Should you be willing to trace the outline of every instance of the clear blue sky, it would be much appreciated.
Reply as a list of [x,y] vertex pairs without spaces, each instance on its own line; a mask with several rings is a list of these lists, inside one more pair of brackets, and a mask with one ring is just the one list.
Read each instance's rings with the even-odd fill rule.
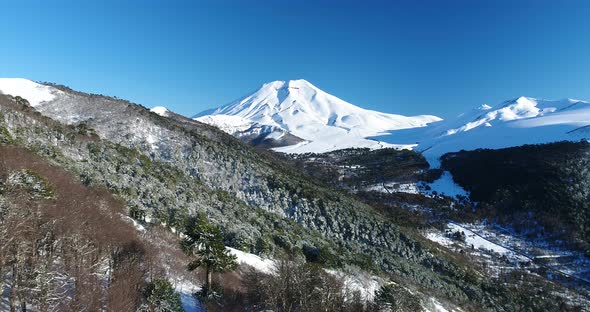
[[432,113],[446,118],[483,103],[493,104],[522,95],[546,98],[577,98],[590,100],[590,1],[543,1],[408,0],[404,1],[288,0],[135,1],[115,0],[88,1],[40,0],[0,1],[0,77],[21,77],[64,84],[78,90],[118,96],[147,106],[163,105],[183,114],[191,115],[207,108],[223,105],[256,89],[264,82],[304,78],[326,91],[359,106],[393,113],[410,114]]

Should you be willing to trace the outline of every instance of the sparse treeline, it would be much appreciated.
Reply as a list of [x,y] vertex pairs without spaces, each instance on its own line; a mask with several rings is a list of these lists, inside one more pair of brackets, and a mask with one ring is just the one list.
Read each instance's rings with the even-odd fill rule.
[[353,286],[342,276],[327,271],[319,265],[306,262],[303,258],[287,255],[277,261],[274,269],[271,274],[258,271],[252,268],[242,268],[238,278],[234,278],[230,275],[220,276],[214,281],[214,287],[217,295],[204,301],[207,311],[275,311],[279,312],[296,311],[304,312],[309,311],[340,312],[355,311],[407,311],[418,312],[423,310],[421,299],[400,285],[392,283],[384,285],[374,294],[368,294]]

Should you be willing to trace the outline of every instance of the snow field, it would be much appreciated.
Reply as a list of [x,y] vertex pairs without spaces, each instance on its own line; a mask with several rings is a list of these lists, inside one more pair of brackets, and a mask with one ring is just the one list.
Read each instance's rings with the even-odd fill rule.
[[57,95],[63,93],[63,92],[55,88],[37,83],[26,79],[18,78],[0,78],[0,93],[15,96],[19,96],[26,99],[33,108],[45,102],[49,102],[55,99]]

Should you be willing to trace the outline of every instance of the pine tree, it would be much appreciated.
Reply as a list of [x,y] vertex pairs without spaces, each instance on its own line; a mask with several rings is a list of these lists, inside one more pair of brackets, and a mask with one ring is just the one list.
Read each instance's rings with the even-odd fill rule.
[[424,310],[420,303],[420,298],[412,294],[401,286],[393,283],[384,285],[375,293],[374,306],[373,310],[381,312],[416,312]]
[[223,243],[222,238],[223,238],[221,230],[216,226],[211,224],[204,215],[189,218],[186,223],[184,232],[185,236],[180,243],[183,250],[187,255],[196,257],[197,258],[188,264],[188,270],[192,271],[200,267],[205,267],[206,279],[202,294],[208,296],[212,294],[211,290],[212,272],[224,272],[234,270],[237,266],[236,257],[230,254]]
[[169,312],[184,312],[181,302],[180,295],[174,291],[174,289],[169,281],[162,279],[156,279],[147,285],[144,295],[148,304],[148,311]]

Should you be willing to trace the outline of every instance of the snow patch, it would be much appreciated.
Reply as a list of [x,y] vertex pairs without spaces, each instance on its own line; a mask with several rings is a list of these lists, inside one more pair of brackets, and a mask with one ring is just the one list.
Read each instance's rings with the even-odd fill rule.
[[375,191],[385,193],[404,193],[417,194],[422,193],[417,183],[403,183],[392,181],[393,182],[382,183],[369,186],[365,189],[368,191]]
[[195,118],[194,120],[214,126],[227,133],[232,135],[236,133],[245,131],[252,127],[254,122],[239,116],[225,115],[209,115]]
[[63,92],[55,88],[37,83],[30,80],[19,78],[0,78],[0,93],[15,96],[19,96],[27,100],[32,107],[35,107],[44,103],[52,101],[60,94]]
[[241,264],[245,264],[250,266],[261,272],[268,274],[272,274],[275,267],[275,262],[270,259],[264,259],[259,256],[249,253],[244,252],[230,247],[226,247],[230,252],[233,256],[234,254],[237,258],[237,262]]
[[152,112],[164,117],[166,117],[169,115],[169,111],[166,107],[160,106],[156,106],[149,110]]
[[145,227],[140,223],[136,220],[128,216],[121,214],[122,217],[124,221],[131,223],[134,227],[134,228],[140,232],[145,233],[146,231]]
[[424,307],[427,311],[432,312],[449,312],[436,298],[430,297],[425,303]]
[[360,298],[364,300],[369,301],[373,300],[376,292],[386,283],[382,278],[361,271],[351,272],[346,272],[334,270],[324,270],[328,273],[338,278],[343,280],[344,284],[344,290],[349,293],[359,292]]
[[[451,222],[446,224],[445,232],[432,232],[426,233],[425,237],[430,240],[447,247],[451,247],[456,244],[460,244],[464,248],[470,248],[473,250],[481,250],[481,251],[494,253],[501,256],[504,256],[511,261],[516,262],[529,262],[529,258],[499,243],[492,241],[493,238],[484,237],[484,236],[469,229],[467,225]],[[450,238],[456,233],[462,233],[464,236],[464,241],[462,242],[456,239]]]
[[466,197],[470,194],[459,185],[454,182],[451,173],[447,171],[444,171],[439,179],[431,183],[426,184],[432,189],[424,192],[432,194],[435,190],[439,195],[444,195],[452,197],[462,196]]

